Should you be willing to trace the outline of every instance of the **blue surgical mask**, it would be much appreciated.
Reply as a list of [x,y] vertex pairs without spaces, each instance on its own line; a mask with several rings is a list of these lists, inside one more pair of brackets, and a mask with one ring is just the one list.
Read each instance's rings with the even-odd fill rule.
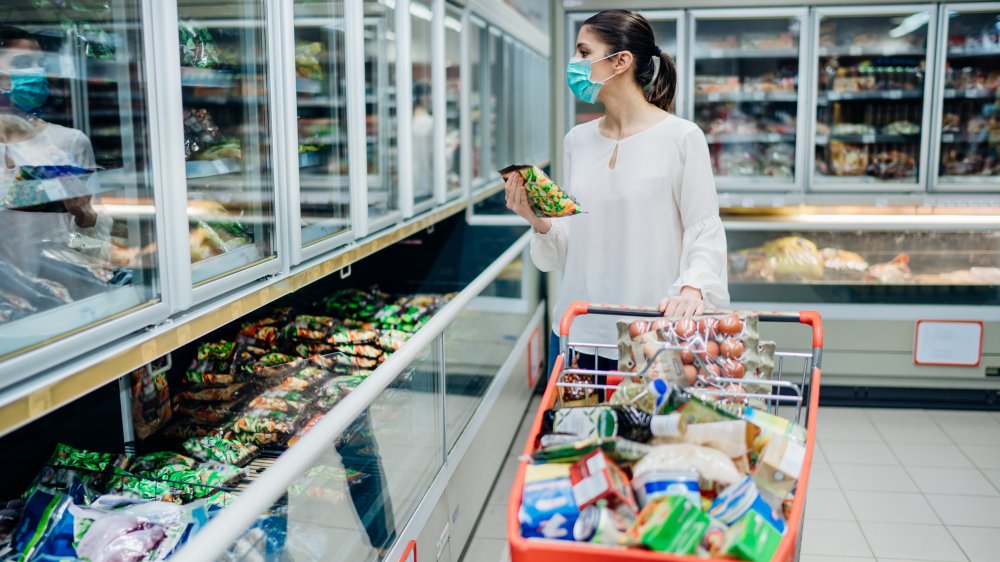
[[570,59],[567,65],[567,83],[570,89],[578,99],[588,103],[595,103],[603,84],[615,76],[614,74],[602,81],[598,82],[594,82],[591,78],[592,64],[606,59],[621,53],[617,52],[596,61],[575,57]]
[[25,69],[14,69],[2,72],[9,76],[11,84],[9,91],[0,90],[11,102],[17,108],[26,112],[31,112],[42,106],[48,99],[50,91],[48,81],[42,68],[37,67]]

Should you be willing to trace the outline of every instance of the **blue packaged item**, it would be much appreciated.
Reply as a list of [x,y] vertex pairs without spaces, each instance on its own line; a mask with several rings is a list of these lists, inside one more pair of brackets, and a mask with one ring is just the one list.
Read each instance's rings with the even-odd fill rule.
[[574,496],[569,474],[571,464],[542,464],[528,466],[526,470],[524,489],[519,514],[522,536],[526,538],[538,538],[574,540],[573,531],[579,512]]
[[756,484],[752,477],[748,476],[742,480],[731,485],[722,491],[713,503],[708,512],[712,517],[728,525],[733,525],[751,511],[757,513],[765,521],[771,524],[779,533],[783,533],[785,529],[785,524],[780,514],[775,511],[761,496]]
[[687,498],[695,505],[701,505],[701,499],[699,481],[699,472],[694,470],[656,469],[644,473],[633,479],[632,485],[640,505],[644,506],[656,498],[666,496],[681,496]]

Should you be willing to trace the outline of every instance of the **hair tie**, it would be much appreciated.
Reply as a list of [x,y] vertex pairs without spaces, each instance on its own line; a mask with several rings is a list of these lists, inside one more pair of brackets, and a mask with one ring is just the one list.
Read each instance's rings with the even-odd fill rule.
[[660,56],[661,52],[660,46],[654,45],[653,50],[653,52],[651,56],[656,57]]

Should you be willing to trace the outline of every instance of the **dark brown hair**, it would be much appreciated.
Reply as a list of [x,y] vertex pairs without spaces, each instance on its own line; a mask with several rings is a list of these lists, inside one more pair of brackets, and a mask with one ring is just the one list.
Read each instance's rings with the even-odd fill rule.
[[[583,22],[610,48],[607,54],[628,51],[634,56],[633,70],[636,81],[643,89],[646,101],[668,112],[673,104],[676,87],[676,70],[673,60],[666,52],[662,52],[656,44],[652,28],[649,23],[642,15],[628,10],[614,9],[600,12]],[[654,58],[660,59],[660,67],[658,73],[654,64]]]

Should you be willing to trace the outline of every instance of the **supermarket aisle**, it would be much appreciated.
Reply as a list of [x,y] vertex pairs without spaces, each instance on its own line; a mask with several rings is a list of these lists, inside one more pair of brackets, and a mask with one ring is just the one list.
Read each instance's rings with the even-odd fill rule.
[[[801,562],[882,562],[886,561],[989,562],[1000,560],[1000,413],[842,408],[820,409],[818,445],[808,496]],[[505,537],[506,497],[513,482],[516,460],[527,436],[528,424],[523,423],[463,559],[468,562],[509,560]],[[537,396],[528,415],[537,410]]]

